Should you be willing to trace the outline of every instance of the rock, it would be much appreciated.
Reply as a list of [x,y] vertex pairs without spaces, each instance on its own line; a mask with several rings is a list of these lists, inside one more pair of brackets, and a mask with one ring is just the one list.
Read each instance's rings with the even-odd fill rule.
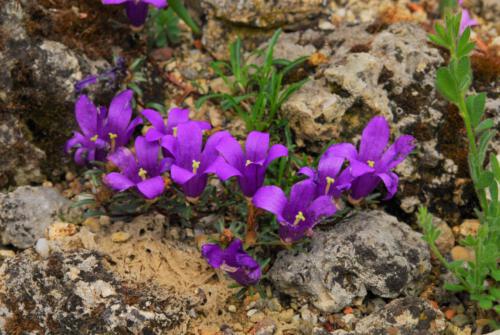
[[26,127],[16,117],[5,111],[3,111],[0,103],[0,188],[10,185],[24,185],[32,183],[41,183],[44,179],[41,169],[41,163],[45,158],[45,153],[39,148],[30,142],[31,135]]
[[291,24],[299,21],[303,21],[309,17],[318,15],[322,10],[323,0],[285,0],[277,2],[272,2],[260,0],[241,0],[237,1],[231,0],[204,0],[201,2],[211,15],[223,20],[242,25],[264,28],[275,28],[287,24]]
[[41,238],[36,242],[35,247],[35,251],[43,258],[47,258],[50,254],[50,247],[48,242],[47,239],[43,238]]
[[16,247],[23,249],[32,246],[36,240],[45,236],[45,231],[52,223],[59,212],[70,203],[69,201],[60,194],[56,189],[52,188],[21,186],[14,191],[6,194],[0,194],[0,240],[2,244],[11,244]]
[[476,236],[480,226],[480,224],[479,220],[475,219],[467,219],[469,220],[464,220],[462,224],[460,225],[459,230],[461,236],[465,237],[469,235]]
[[459,314],[455,316],[454,316],[451,321],[454,324],[459,327],[464,327],[465,325],[470,323],[470,321],[469,317],[464,314]]
[[235,305],[229,305],[227,309],[228,309],[229,312],[234,313],[238,310],[237,309]]
[[15,257],[16,255],[16,253],[12,250],[4,249],[0,249],[0,259],[4,258],[8,258]]
[[72,224],[64,222],[56,221],[48,227],[48,239],[51,240],[55,240],[60,239],[67,236],[71,236],[75,234],[76,234],[77,230],[76,226]]
[[433,223],[440,231],[440,235],[436,241],[436,245],[440,252],[444,254],[448,253],[455,245],[455,240],[452,229],[442,220],[436,217],[433,217]]
[[1,287],[0,291],[0,333],[9,333],[42,332],[48,330],[52,333],[79,334],[104,334],[117,333],[154,334],[172,331],[188,319],[186,312],[190,305],[189,301],[148,285],[139,287],[133,287],[121,281],[107,269],[106,261],[99,253],[82,250],[66,253],[53,253],[46,259],[41,259],[31,250],[27,250],[16,257],[5,261],[0,268]]
[[[75,124],[74,115],[75,83],[90,74],[96,74],[111,67],[105,60],[92,61],[81,52],[75,52],[62,43],[30,35],[33,28],[32,16],[40,20],[51,11],[47,8],[40,8],[42,4],[5,0],[0,9],[0,27],[2,42],[0,48],[0,62],[3,66],[0,76],[0,164],[0,187],[11,185],[22,185],[42,182],[44,172],[50,176],[64,176],[64,172],[61,168],[63,143],[70,137],[72,129]],[[96,85],[88,94],[101,97],[110,95],[113,88]]]
[[394,300],[385,306],[385,308],[362,319],[358,322],[355,328],[356,335],[389,334],[415,334],[428,335],[441,334],[444,330],[446,326],[443,314],[438,310],[433,308],[431,304],[425,300],[414,297],[408,297]]
[[283,251],[279,253],[276,261],[269,273],[271,280],[277,289],[287,294],[305,299],[323,312],[336,312],[351,304],[357,297],[362,298],[370,291],[377,296],[391,298],[401,295],[411,295],[420,291],[424,279],[431,269],[428,247],[417,232],[395,218],[381,211],[366,211],[358,214],[341,222],[328,231],[317,232],[312,240],[311,250],[305,252]]
[[456,246],[451,249],[451,256],[453,260],[458,261],[468,261],[473,262],[475,261],[475,257],[474,252],[472,249],[465,247],[460,246]]
[[288,309],[283,311],[279,314],[279,320],[284,321],[282,322],[290,323],[292,320],[294,316],[294,310],[292,309]]
[[254,334],[257,335],[271,335],[275,334],[276,328],[276,324],[274,320],[270,318],[265,318],[259,322],[254,328],[255,332]]
[[118,243],[122,243],[128,241],[131,237],[132,236],[128,233],[119,231],[121,232],[116,232],[112,234],[111,238],[113,242]]

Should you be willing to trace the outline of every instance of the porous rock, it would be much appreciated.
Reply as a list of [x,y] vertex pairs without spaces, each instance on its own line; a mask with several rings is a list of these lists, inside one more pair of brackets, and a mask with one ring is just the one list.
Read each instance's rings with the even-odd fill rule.
[[368,316],[359,321],[356,325],[355,330],[356,335],[390,334],[433,335],[441,334],[444,332],[446,325],[442,312],[432,306],[428,301],[415,297],[407,297],[394,300],[385,306],[383,309]]
[[281,1],[253,0],[203,0],[202,2],[206,9],[210,11],[217,18],[234,23],[243,24],[256,27],[267,28],[272,28],[301,21],[309,17],[318,15],[321,12],[323,0],[285,0]]
[[190,302],[175,295],[148,286],[136,287],[123,282],[107,269],[105,258],[98,253],[84,250],[64,253],[57,252],[41,260],[33,250],[29,249],[16,257],[5,261],[0,268],[1,287],[0,292],[0,333],[17,334],[32,332],[49,332],[55,334],[120,334],[124,333],[143,334],[163,334],[168,333],[185,321]]
[[336,312],[351,304],[355,298],[366,296],[369,291],[378,296],[392,298],[402,295],[413,295],[420,291],[424,279],[431,269],[429,250],[419,234],[396,218],[378,210],[360,213],[339,223],[332,229],[315,233],[310,250],[298,253],[294,251],[283,251],[279,253],[276,261],[270,271],[270,278],[277,289],[292,296],[306,299],[323,312]]
[[65,198],[54,188],[22,186],[11,192],[4,194],[0,193],[0,242],[3,244],[9,244],[22,249],[30,247],[40,238],[44,237],[46,230],[58,215],[70,202]]

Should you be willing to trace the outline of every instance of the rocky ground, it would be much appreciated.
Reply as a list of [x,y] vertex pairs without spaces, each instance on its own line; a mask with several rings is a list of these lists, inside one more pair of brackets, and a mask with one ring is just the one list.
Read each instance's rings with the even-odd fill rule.
[[[189,1],[192,15],[203,28],[203,35],[194,38],[183,24],[180,44],[151,51],[140,32],[131,31],[120,8],[103,7],[98,0],[5,0],[0,7],[0,76],[0,164],[0,200],[0,334],[316,334],[482,334],[490,330],[467,297],[443,291],[441,284],[451,276],[432,258],[414,222],[417,206],[427,204],[443,234],[437,246],[452,259],[468,259],[469,251],[456,245],[457,240],[478,230],[473,210],[477,204],[468,175],[465,135],[459,114],[434,91],[435,70],[447,60],[446,52],[426,42],[426,36],[437,16],[437,1],[323,0],[242,1],[222,0]],[[353,141],[368,119],[379,114],[389,118],[394,135],[411,134],[419,140],[416,153],[397,169],[401,182],[397,197],[381,206],[372,205],[335,224],[323,225],[303,252],[279,251],[265,282],[267,299],[250,296],[239,300],[226,277],[212,270],[200,256],[198,248],[202,237],[213,232],[211,225],[220,213],[202,213],[188,223],[169,213],[147,212],[133,218],[107,215],[84,219],[81,212],[69,204],[93,187],[61,151],[74,126],[75,81],[112,67],[114,54],[123,57],[128,64],[147,52],[141,71],[147,81],[140,83],[144,101],[192,107],[196,99],[210,90],[219,91],[222,86],[208,66],[214,60],[228,59],[228,44],[240,35],[248,52],[264,44],[277,27],[285,29],[275,50],[278,58],[310,57],[307,65],[297,75],[311,80],[290,98],[279,113],[290,122],[299,151],[316,155],[332,138]],[[479,50],[472,56],[476,90],[488,92],[487,112],[500,123],[500,37],[500,5],[496,0],[464,1],[480,22],[474,34]],[[192,112],[217,128],[229,128],[234,133],[243,133],[242,123],[213,103]],[[106,103],[122,83],[134,81],[134,73],[120,74],[114,82],[94,86],[86,91],[98,102]],[[494,150],[500,151],[500,137],[494,141]]]

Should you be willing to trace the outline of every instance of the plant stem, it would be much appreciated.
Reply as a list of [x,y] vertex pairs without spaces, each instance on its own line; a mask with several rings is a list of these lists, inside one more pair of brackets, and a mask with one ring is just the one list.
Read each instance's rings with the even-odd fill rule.
[[247,247],[252,246],[256,244],[257,238],[256,213],[257,215],[256,209],[253,205],[250,198],[249,200],[248,198],[247,205],[248,210],[247,215],[247,223],[246,227],[245,244]]

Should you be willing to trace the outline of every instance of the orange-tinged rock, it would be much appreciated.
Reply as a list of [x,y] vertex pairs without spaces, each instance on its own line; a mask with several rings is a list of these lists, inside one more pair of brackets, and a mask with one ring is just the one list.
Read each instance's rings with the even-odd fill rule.
[[475,261],[475,256],[473,250],[470,249],[465,247],[459,246],[455,246],[451,251],[451,255],[453,260],[457,261],[461,260],[462,261],[467,261],[471,262]]

